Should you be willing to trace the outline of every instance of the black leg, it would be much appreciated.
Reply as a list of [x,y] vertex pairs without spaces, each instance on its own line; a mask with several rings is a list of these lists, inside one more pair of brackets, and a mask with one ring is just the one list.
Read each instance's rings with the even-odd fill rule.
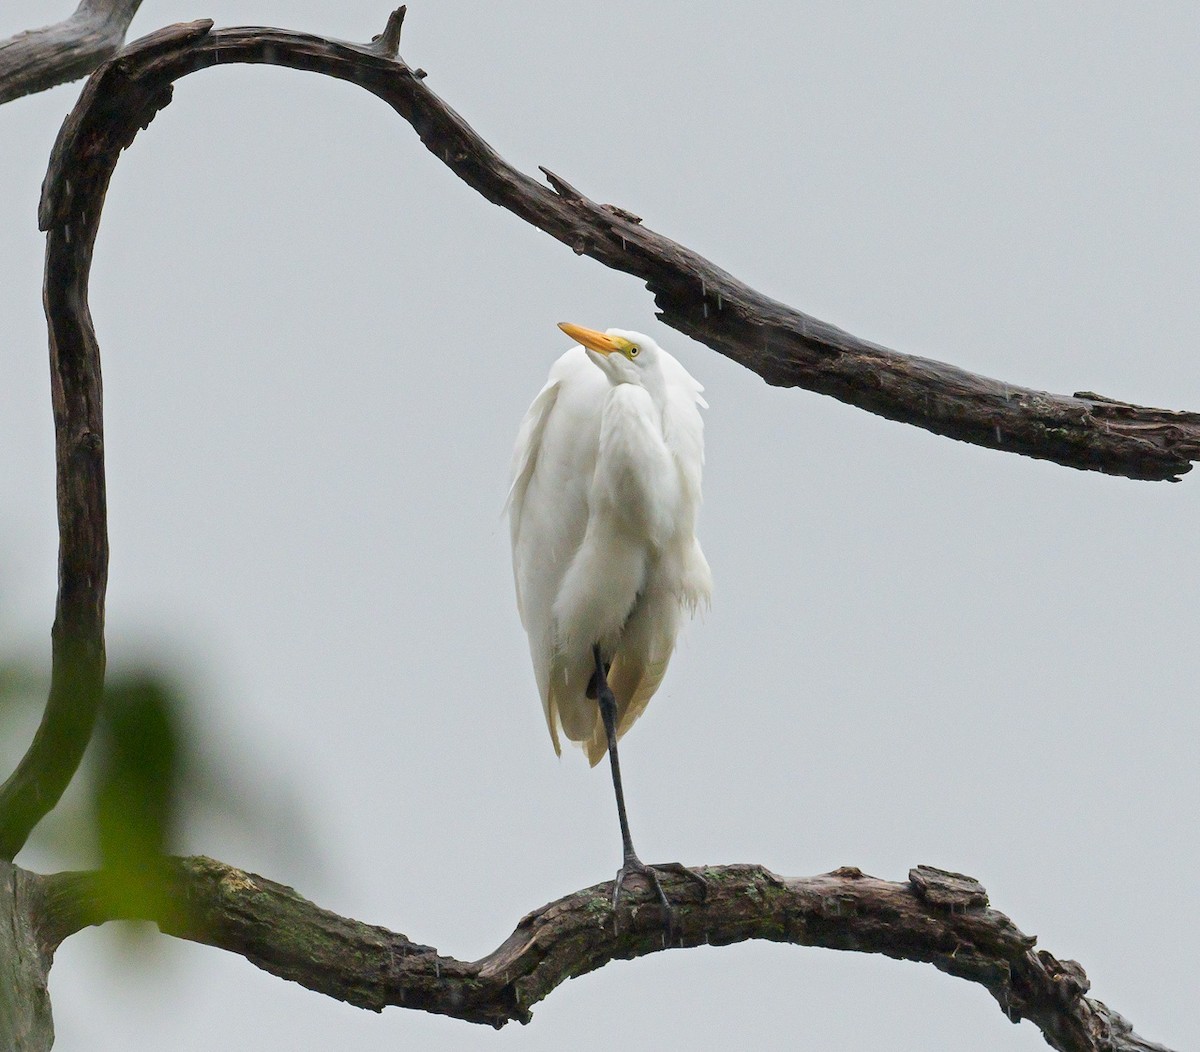
[[632,844],[623,792],[616,735],[616,702],[607,681],[607,670],[598,646],[593,646],[593,654],[596,668],[592,680],[596,687],[596,695],[605,729],[623,846],[623,864],[617,875],[614,886],[613,901],[614,915],[618,907],[621,888],[629,875],[637,873],[646,878],[659,900],[664,926],[670,935],[677,928],[675,912],[662,887],[656,869],[680,873],[707,888],[707,882],[701,877],[677,863],[654,866],[645,865],[638,857]]

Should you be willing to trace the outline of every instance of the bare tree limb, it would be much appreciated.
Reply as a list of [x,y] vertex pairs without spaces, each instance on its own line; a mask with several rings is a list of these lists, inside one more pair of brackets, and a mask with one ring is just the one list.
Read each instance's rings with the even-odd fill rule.
[[0,43],[0,104],[86,76],[123,46],[128,27],[142,0],[82,0],[78,8],[69,18],[58,24],[20,33]]
[[[357,83],[385,100],[415,127],[427,147],[475,190],[563,242],[609,266],[643,278],[655,296],[664,321],[756,371],[774,385],[807,387],[876,413],[964,441],[1082,468],[1142,479],[1176,479],[1200,456],[1200,414],[1142,407],[1085,392],[1065,396],[1032,390],[968,373],[950,365],[895,352],[849,334],[756,292],[696,253],[648,229],[625,209],[593,202],[553,173],[547,173],[556,193],[508,165],[461,118],[423,83],[424,72],[410,69],[388,47],[355,45],[271,29],[210,30],[209,22],[163,30],[127,48],[117,65],[124,76],[105,75],[103,96],[93,93],[88,105],[102,108],[113,124],[128,125],[131,83],[163,90],[175,79],[218,62],[266,62],[319,72]],[[48,180],[43,225],[53,223],[67,205],[58,187]],[[389,46],[397,45],[399,17],[394,17]]]
[[[565,981],[621,959],[631,959],[668,948],[656,900],[642,882],[622,906],[618,934],[610,882],[585,889],[529,913],[496,951],[475,962],[458,961],[399,934],[325,911],[283,885],[206,858],[167,859],[165,909],[122,914],[158,922],[164,932],[243,955],[260,968],[342,1001],[376,1011],[395,1005],[499,1027],[513,1020],[529,1022],[532,1008]],[[1003,914],[988,907],[986,891],[972,878],[927,867],[914,868],[907,883],[884,882],[849,866],[814,878],[784,879],[755,864],[700,868],[710,887],[703,901],[695,884],[682,878],[671,882],[670,892],[679,909],[678,941],[669,948],[728,945],[753,939],[873,953],[924,963],[987,988],[1011,1021],[1030,1019],[1059,1052],[1168,1052],[1138,1037],[1122,1017],[1086,995],[1089,984],[1081,966],[1043,952]],[[119,918],[106,908],[102,874],[91,872],[42,876],[41,937],[48,954],[66,937],[85,926]]]
[[[1200,414],[1142,407],[1085,392],[1069,396],[1041,392],[974,375],[947,364],[895,352],[849,334],[758,293],[698,254],[646,228],[637,217],[617,206],[596,204],[555,174],[547,173],[553,190],[511,167],[424,83],[424,73],[395,58],[383,38],[368,47],[264,28],[213,30],[207,22],[165,29],[130,46],[91,86],[64,130],[46,188],[41,221],[46,228],[65,221],[81,188],[63,192],[63,173],[78,161],[80,148],[127,141],[138,127],[130,121],[154,92],[165,92],[173,80],[217,62],[265,62],[314,71],[355,82],[383,99],[414,126],[427,148],[478,192],[583,254],[644,280],[654,295],[663,321],[752,369],[773,385],[806,387],[881,415],[956,439],[1074,467],[1149,480],[1178,479],[1200,455]],[[103,166],[115,162],[115,155],[97,159]]]

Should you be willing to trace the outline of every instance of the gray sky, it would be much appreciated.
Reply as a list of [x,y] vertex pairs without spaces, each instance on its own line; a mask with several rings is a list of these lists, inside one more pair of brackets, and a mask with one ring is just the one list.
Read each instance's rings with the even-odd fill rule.
[[[1200,1047],[1195,876],[1198,866],[1196,527],[1200,480],[1147,485],[961,446],[801,391],[781,391],[655,322],[648,293],[481,200],[421,148],[412,130],[368,94],[325,78],[256,66],[194,74],[117,167],[98,243],[91,300],[104,357],[111,526],[110,662],[125,668],[152,654],[188,670],[200,731],[244,799],[262,798],[256,831],[208,811],[181,845],[292,884],[319,903],[470,959],[491,951],[528,909],[614,874],[620,846],[607,771],[551,751],[513,598],[503,503],[511,444],[520,417],[565,342],[556,321],[648,331],[707,385],[708,466],[701,536],[716,579],[713,611],[686,631],[664,686],[622,749],[635,840],[643,857],[698,864],[755,861],[792,876],[850,865],[896,880],[919,862],[970,872],[1042,947],[1085,964],[1095,994],[1172,1048]],[[1200,16],[1194,3],[679,3],[415,0],[401,51],[505,157],[530,172],[543,163],[597,199],[621,204],[767,293],[867,338],[1024,385],[1197,410]],[[852,954],[755,944],[615,964],[557,990],[525,1026],[495,1032],[392,1008],[379,1017],[320,998],[217,951],[161,939],[149,966],[114,958],[111,934],[91,931],[66,943],[51,975],[60,1049],[579,1049],[711,1047],[1017,1050],[1045,1047],[1032,1025],[1009,1026],[985,992],[921,966]],[[0,427],[0,624],[10,645],[46,661],[56,579],[53,468],[36,200],[49,149],[78,84],[0,107],[0,311],[4,393]],[[382,28],[387,5],[146,0],[131,35],[202,15],[365,39]],[[10,0],[0,8],[0,36],[56,19],[75,4]],[[88,861],[54,854],[44,837],[20,859],[36,869]]]

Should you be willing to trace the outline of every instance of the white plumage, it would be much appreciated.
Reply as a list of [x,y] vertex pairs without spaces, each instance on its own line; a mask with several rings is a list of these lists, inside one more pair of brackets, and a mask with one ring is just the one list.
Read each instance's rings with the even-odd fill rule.
[[592,766],[606,754],[606,737],[595,695],[593,646],[597,644],[609,668],[608,681],[617,702],[617,734],[623,734],[641,714],[664,678],[683,612],[709,600],[712,575],[695,535],[703,461],[702,388],[679,362],[644,334],[612,328],[603,333],[564,324],[563,329],[581,344],[560,356],[522,422],[515,447],[509,505],[516,592],[550,735],[560,752],[560,733],[582,745]]

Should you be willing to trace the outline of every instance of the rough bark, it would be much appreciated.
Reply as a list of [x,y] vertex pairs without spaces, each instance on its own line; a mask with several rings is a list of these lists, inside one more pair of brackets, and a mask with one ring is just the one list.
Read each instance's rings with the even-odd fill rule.
[[[924,963],[987,988],[1010,1020],[1028,1019],[1040,1028],[1050,1046],[1064,1052],[1167,1052],[1137,1036],[1121,1016],[1086,995],[1089,983],[1081,966],[1033,949],[1035,939],[1022,933],[1005,915],[989,907],[986,891],[973,878],[924,866],[913,869],[907,883],[887,882],[850,867],[811,878],[784,879],[755,864],[698,868],[709,884],[705,894],[691,881],[672,877],[667,886],[679,912],[676,939],[668,945],[656,899],[640,880],[622,900],[619,925],[613,910],[611,882],[584,889],[529,913],[496,951],[475,962],[461,961],[385,929],[338,916],[311,903],[290,888],[204,857],[166,860],[160,909],[120,914],[155,921],[167,933],[243,955],[258,967],[318,992],[376,1012],[395,1005],[498,1027],[512,1021],[529,1022],[532,1008],[565,981],[609,964],[672,948],[727,945],[754,939],[871,953]],[[117,917],[106,908],[102,873],[65,873],[41,878],[41,939],[48,952],[75,930]]]
[[142,0],[82,0],[74,14],[63,22],[18,34],[0,43],[0,104],[86,76],[122,46],[129,25]]
[[13,1052],[47,1052],[52,1047],[54,1036],[47,982],[52,955],[45,943],[38,924],[42,895],[41,878],[0,860],[0,966],[0,1042]]

